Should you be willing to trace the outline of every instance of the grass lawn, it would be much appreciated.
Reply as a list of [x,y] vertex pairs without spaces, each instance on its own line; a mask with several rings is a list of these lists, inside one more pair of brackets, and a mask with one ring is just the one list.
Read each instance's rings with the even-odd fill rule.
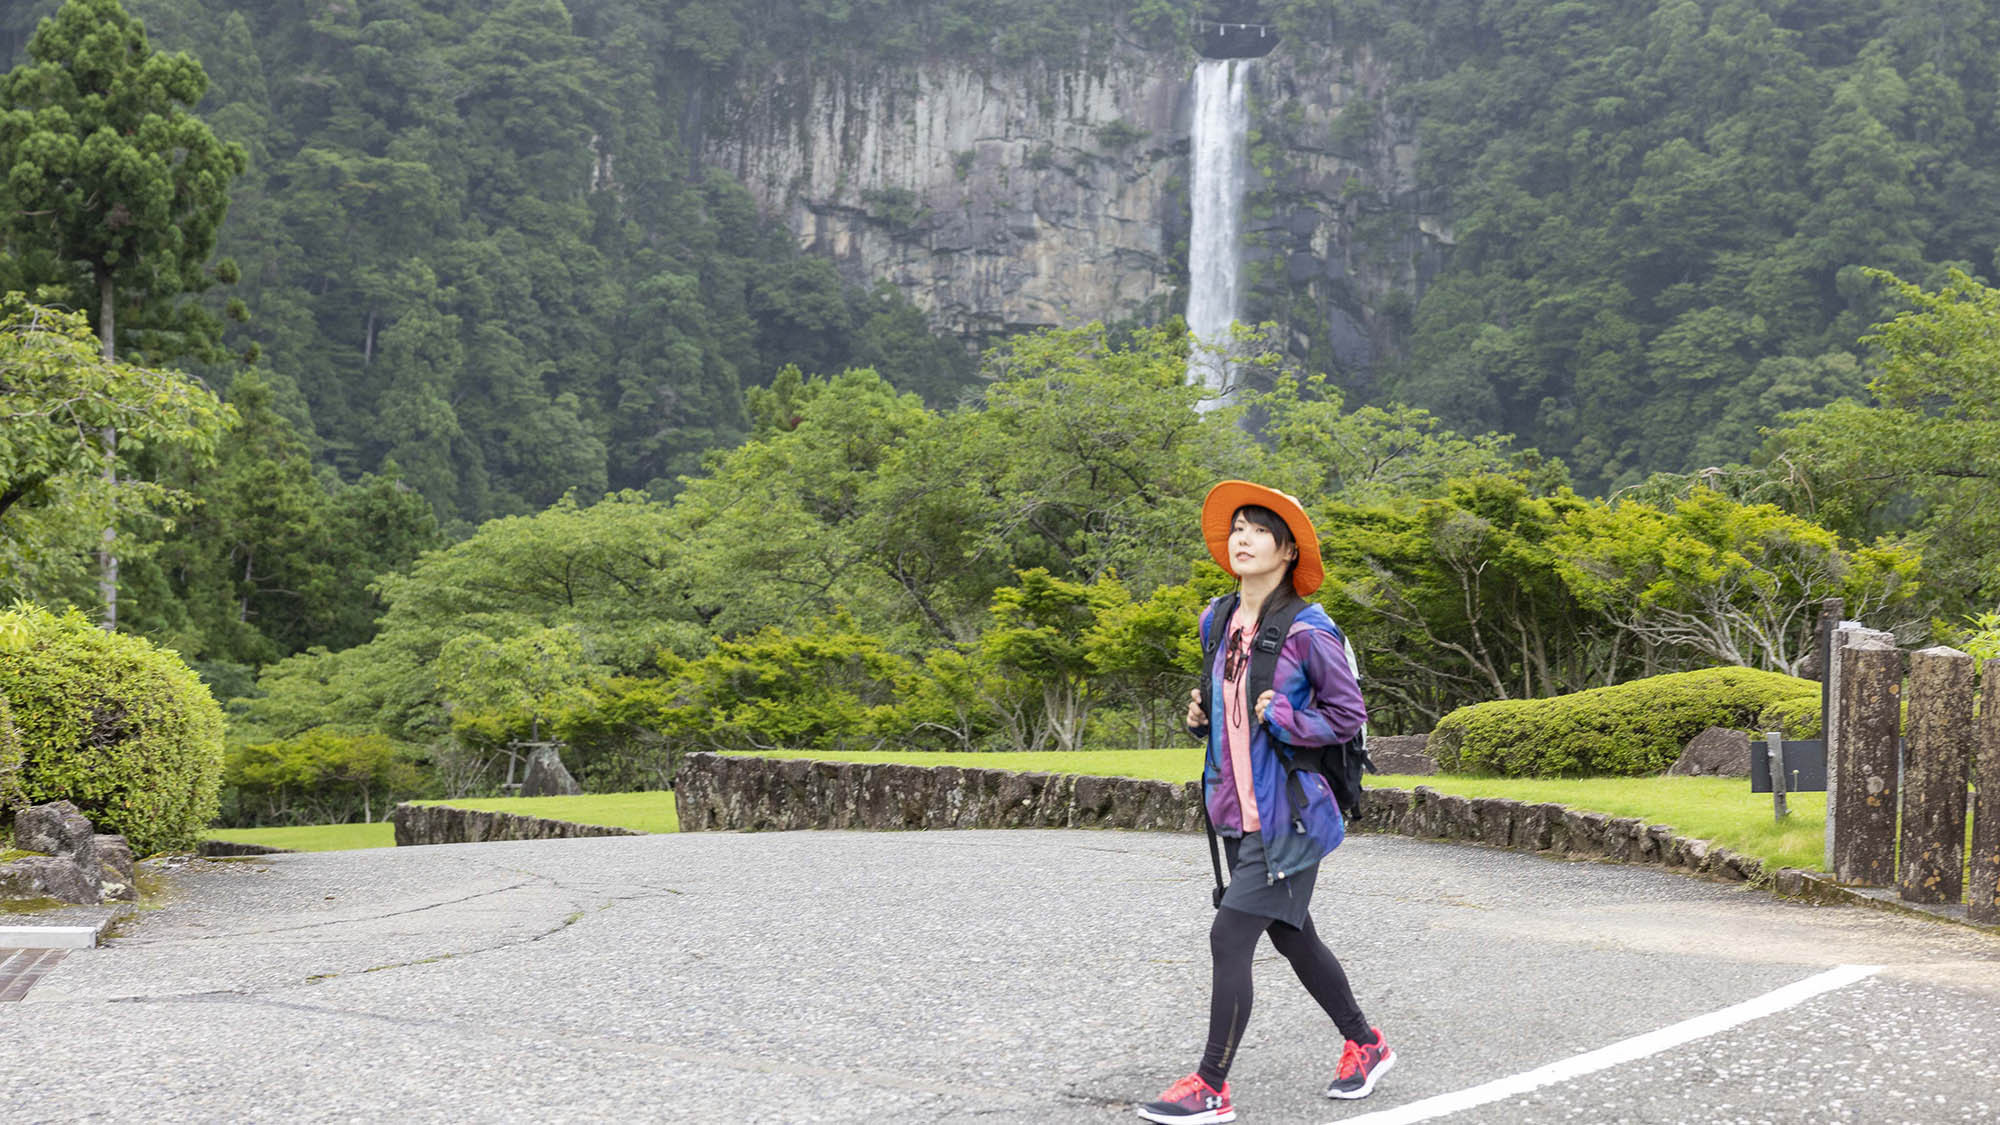
[[[1789,796],[1790,815],[1781,829],[1773,820],[1770,795],[1750,793],[1748,779],[1673,777],[1569,779],[1512,779],[1446,775],[1424,776],[1368,775],[1363,788],[1411,788],[1425,784],[1441,792],[1472,797],[1503,797],[1534,803],[1549,803],[1672,826],[1680,835],[1708,839],[1736,851],[1763,859],[1768,867],[1790,866],[1819,870],[1823,861],[1825,793],[1802,793]],[[994,768],[1034,771],[1094,773],[1182,782],[1197,779],[1202,762],[1199,749],[1099,750],[1042,753],[862,752],[804,754],[776,752],[756,756]]]
[[507,812],[577,823],[626,828],[649,833],[672,833],[678,831],[678,821],[672,791],[662,790],[562,797],[513,798],[473,798],[415,802],[421,804],[445,805],[473,810]]
[[[628,793],[536,798],[484,798],[416,802],[423,804],[442,804],[483,811],[502,811],[580,823],[628,828],[649,833],[673,833],[679,828],[671,791],[649,791]],[[393,825],[386,823],[209,830],[204,837],[304,851],[329,851],[394,846]]]
[[210,829],[201,834],[206,838],[276,847],[296,851],[331,851],[394,846],[393,826],[385,822],[367,823],[232,829]]
[[1823,867],[1826,793],[1812,792],[1788,794],[1789,815],[1781,828],[1773,819],[1771,795],[1751,793],[1748,778],[1668,777],[1567,779],[1507,779],[1442,776],[1369,779],[1370,783],[1407,789],[1423,783],[1441,792],[1472,797],[1504,797],[1532,803],[1547,803],[1672,826],[1680,835],[1710,840],[1744,854],[1763,858],[1767,868],[1794,867],[1818,870]]

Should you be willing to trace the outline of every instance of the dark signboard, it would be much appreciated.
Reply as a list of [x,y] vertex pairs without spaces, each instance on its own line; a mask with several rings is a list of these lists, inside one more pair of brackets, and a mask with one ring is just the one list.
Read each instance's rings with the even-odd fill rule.
[[[1820,740],[1785,741],[1781,744],[1788,792],[1826,791],[1826,767],[1825,744]],[[1763,739],[1753,736],[1751,740],[1751,780],[1753,793],[1768,793],[1772,791],[1768,745]]]

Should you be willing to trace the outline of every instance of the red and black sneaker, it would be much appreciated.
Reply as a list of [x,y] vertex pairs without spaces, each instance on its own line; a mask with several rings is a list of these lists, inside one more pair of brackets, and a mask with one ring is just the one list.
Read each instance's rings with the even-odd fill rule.
[[1173,1125],[1204,1125],[1234,1121],[1236,1115],[1230,1100],[1229,1088],[1226,1080],[1220,1090],[1211,1087],[1195,1072],[1172,1084],[1157,1100],[1138,1107],[1137,1114],[1146,1120]]
[[1358,1099],[1370,1095],[1379,1078],[1392,1068],[1396,1060],[1396,1054],[1387,1044],[1379,1029],[1370,1028],[1374,1041],[1368,1044],[1346,1041],[1336,1076],[1326,1090],[1326,1097],[1340,1099]]

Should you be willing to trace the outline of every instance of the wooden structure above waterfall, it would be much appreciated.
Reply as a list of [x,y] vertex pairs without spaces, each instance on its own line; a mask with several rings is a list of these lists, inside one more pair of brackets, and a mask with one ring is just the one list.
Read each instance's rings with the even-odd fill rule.
[[1268,55],[1279,45],[1279,28],[1263,19],[1258,5],[1252,0],[1226,0],[1221,3],[1206,7],[1191,18],[1190,26],[1197,53],[1203,57],[1215,59],[1258,58]]

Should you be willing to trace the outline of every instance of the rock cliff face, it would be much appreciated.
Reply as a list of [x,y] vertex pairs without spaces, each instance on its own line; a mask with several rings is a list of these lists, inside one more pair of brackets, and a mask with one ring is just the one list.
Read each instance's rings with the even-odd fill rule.
[[706,158],[741,179],[768,213],[782,216],[805,247],[834,256],[856,280],[885,279],[905,290],[947,330],[971,336],[1014,328],[1127,316],[1167,296],[1175,285],[1170,234],[1177,213],[1174,187],[1186,164],[1180,105],[1186,71],[1135,55],[1093,72],[987,73],[945,61],[893,73],[855,74],[805,70],[773,75],[767,86],[744,91]]
[[[1185,304],[1190,56],[1123,49],[1074,69],[992,70],[948,59],[896,70],[787,69],[737,88],[708,124],[702,159],[741,178],[766,212],[783,218],[804,247],[832,256],[854,281],[890,281],[931,313],[936,326],[974,339],[1011,329],[1176,314]],[[1250,317],[1283,322],[1295,350],[1349,371],[1362,372],[1398,346],[1399,322],[1450,240],[1444,218],[1416,184],[1414,124],[1387,109],[1391,75],[1367,51],[1281,50],[1253,64],[1252,193],[1248,218]]]
[[1291,333],[1290,348],[1325,370],[1342,372],[1358,385],[1378,362],[1400,353],[1418,297],[1439,270],[1453,240],[1444,190],[1423,185],[1418,178],[1417,120],[1394,102],[1395,74],[1365,46],[1344,50],[1280,50],[1253,70],[1253,185],[1246,225],[1253,296],[1250,319],[1277,321]]

